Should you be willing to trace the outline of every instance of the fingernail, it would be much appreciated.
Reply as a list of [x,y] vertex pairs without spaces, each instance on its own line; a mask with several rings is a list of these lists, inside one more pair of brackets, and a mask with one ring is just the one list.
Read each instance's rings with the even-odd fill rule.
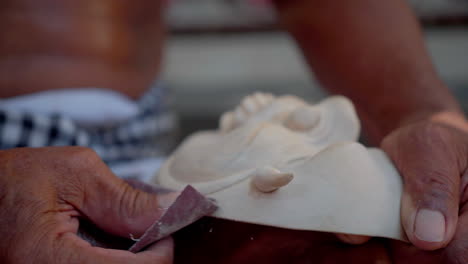
[[424,209],[418,210],[415,220],[415,235],[418,239],[429,242],[439,242],[443,241],[445,234],[445,218],[442,213],[432,210]]

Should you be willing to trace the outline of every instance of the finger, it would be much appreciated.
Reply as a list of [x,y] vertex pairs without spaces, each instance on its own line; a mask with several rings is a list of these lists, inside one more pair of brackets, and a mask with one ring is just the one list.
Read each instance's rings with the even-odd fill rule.
[[358,245],[363,244],[369,241],[371,238],[370,236],[354,235],[337,233],[335,234],[338,239],[345,243],[353,245]]
[[[87,149],[82,149],[78,154],[74,154],[74,166],[78,167],[79,175],[69,175],[79,180],[64,179],[62,184],[66,184],[72,182],[76,182],[78,191],[70,190],[69,184],[57,189],[63,192],[64,198],[74,197],[67,201],[74,205],[81,213],[100,228],[110,233],[121,236],[128,237],[131,235],[138,237],[156,220],[160,217],[173,202],[179,194],[178,192],[157,195],[141,191],[132,187],[116,176],[111,171],[101,160],[95,152]],[[79,193],[71,197],[70,193]]]
[[156,243],[151,246],[145,251],[139,253],[140,255],[149,256],[154,256],[155,258],[159,258],[168,259],[172,260],[174,256],[174,242],[171,236]]
[[99,227],[107,231],[118,235],[129,236],[129,234],[139,237],[152,224],[163,215],[166,210],[176,199],[179,193],[170,193],[157,195],[141,191],[132,187],[118,178],[108,171],[107,176],[96,180],[96,186],[101,186],[100,188],[90,189],[86,192],[91,199],[87,202],[83,204],[83,212]]
[[82,263],[86,264],[97,263],[114,263],[118,264],[122,263],[151,264],[169,264],[173,262],[173,244],[171,239],[161,241],[147,251],[135,254],[128,251],[120,250],[108,249],[97,247],[93,247],[79,238],[79,237],[72,233],[68,233],[63,235],[56,241],[57,245],[55,254],[51,254],[48,258],[56,263]]
[[[401,213],[403,227],[409,240],[417,247],[427,250],[434,250],[446,246],[452,238],[456,228],[458,216],[459,194],[461,163],[458,159],[465,156],[458,148],[459,142],[452,142],[451,135],[445,128],[433,125],[422,127],[417,134],[403,130],[398,139],[390,137],[384,140],[382,147],[391,157],[404,179],[404,188],[402,196]],[[401,139],[410,139],[410,142],[402,142]]]

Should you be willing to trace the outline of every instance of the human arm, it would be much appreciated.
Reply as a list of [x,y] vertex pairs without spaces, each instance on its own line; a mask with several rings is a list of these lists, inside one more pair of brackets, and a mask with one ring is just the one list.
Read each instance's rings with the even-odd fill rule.
[[358,111],[368,138],[378,144],[388,133],[401,126],[424,118],[438,112],[447,111],[460,114],[459,105],[437,75],[424,44],[421,30],[415,17],[404,0],[379,2],[370,0],[342,1],[276,0],[279,16],[283,25],[294,37],[304,54],[306,61],[310,64],[318,79],[328,91],[345,95],[352,99]]
[[[422,34],[417,21],[405,1],[373,1],[369,0],[339,1],[275,0],[279,15],[283,25],[294,37],[323,86],[332,92],[348,96],[355,103],[368,139],[377,144],[383,142],[382,146],[393,160],[404,178],[405,186],[402,202],[402,222],[409,240],[418,247],[425,249],[435,249],[448,245],[456,231],[461,198],[466,184],[468,137],[467,123],[456,101],[437,75],[424,45]],[[416,216],[424,209],[421,217]]]

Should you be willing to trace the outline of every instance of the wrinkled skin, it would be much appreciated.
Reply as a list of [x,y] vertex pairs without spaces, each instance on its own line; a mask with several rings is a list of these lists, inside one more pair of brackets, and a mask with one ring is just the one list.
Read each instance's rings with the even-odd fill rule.
[[[388,135],[382,143],[382,147],[394,161],[404,178],[405,192],[402,201],[402,221],[406,232],[412,244],[376,238],[364,243],[368,238],[351,236],[335,236],[328,233],[296,231],[247,224],[215,219],[206,219],[179,232],[176,236],[176,263],[188,263],[189,259],[193,263],[285,263],[452,263],[457,264],[468,263],[468,193],[467,189],[468,133],[466,122],[462,120],[456,124],[429,120],[405,126]],[[414,234],[413,214],[416,208],[425,208],[441,210],[447,220],[446,234],[443,241],[435,243],[420,240]],[[363,243],[362,245],[354,245],[344,244],[340,239],[349,242]]]
[[[160,50],[163,35],[160,1],[56,1],[4,0],[1,5],[1,37],[0,98],[39,91],[67,87],[110,87],[135,99],[146,89],[159,72]],[[141,221],[119,221],[145,214],[148,196],[136,193],[114,178],[90,150],[65,148],[36,150],[13,150],[0,152],[0,222],[0,263],[117,263],[170,262],[170,244],[138,255],[92,248],[74,235],[78,227],[77,216],[87,218],[108,231],[127,236],[130,232],[137,236],[157,215],[144,216]],[[285,25],[294,35],[324,86],[353,98],[372,113],[380,113],[373,118],[374,122],[392,126],[408,114],[404,109],[419,110],[428,103],[441,102],[444,108],[454,100],[439,86],[414,18],[402,1],[278,1],[279,13]],[[456,235],[447,248],[432,252],[420,251],[413,247],[393,242],[388,248],[394,260],[418,263],[442,262],[438,255],[449,263],[466,263],[466,191],[459,197],[460,190],[465,190],[459,178],[466,174],[466,132],[422,123],[408,126],[392,133],[382,145],[394,160],[405,178],[407,196],[416,198],[404,200],[403,224],[411,241],[420,248],[433,249],[446,245]],[[202,259],[224,263],[373,263],[376,258],[386,259],[382,240],[373,240],[361,246],[344,245],[329,234],[292,231],[231,223],[216,223],[211,232],[196,233],[197,224],[178,235],[187,237],[186,241],[179,240],[177,261],[185,258],[187,263],[200,263]],[[443,210],[448,221],[448,234],[442,243],[427,243],[412,235],[412,212],[420,205]],[[142,209],[130,209],[135,200],[143,201]],[[393,107],[389,110],[380,107],[389,103],[381,98],[387,98]],[[102,11],[94,16],[92,10]],[[444,134],[442,145],[440,134]]]
[[146,251],[136,254],[121,250],[106,249],[92,246],[77,236],[79,218],[86,219],[110,234],[128,238],[129,234],[139,237],[163,212],[162,207],[166,207],[174,199],[173,195],[157,196],[136,190],[114,175],[92,150],[79,147],[50,147],[52,148],[31,149],[25,148],[0,151],[0,223],[2,227],[0,231],[0,263],[172,263],[172,240],[168,239],[160,242]]

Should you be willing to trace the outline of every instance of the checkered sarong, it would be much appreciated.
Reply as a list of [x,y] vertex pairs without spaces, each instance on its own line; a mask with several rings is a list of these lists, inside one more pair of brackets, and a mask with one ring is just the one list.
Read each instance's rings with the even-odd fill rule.
[[103,160],[109,163],[133,160],[151,157],[166,156],[175,144],[177,121],[175,114],[170,111],[170,103],[167,90],[160,85],[155,85],[145,93],[138,102],[139,114],[133,119],[108,127],[93,128],[79,126],[72,120],[57,113],[52,115],[46,115],[30,112],[6,110],[0,110],[0,149],[6,149],[22,147],[67,146],[84,146],[92,148],[98,153]]

